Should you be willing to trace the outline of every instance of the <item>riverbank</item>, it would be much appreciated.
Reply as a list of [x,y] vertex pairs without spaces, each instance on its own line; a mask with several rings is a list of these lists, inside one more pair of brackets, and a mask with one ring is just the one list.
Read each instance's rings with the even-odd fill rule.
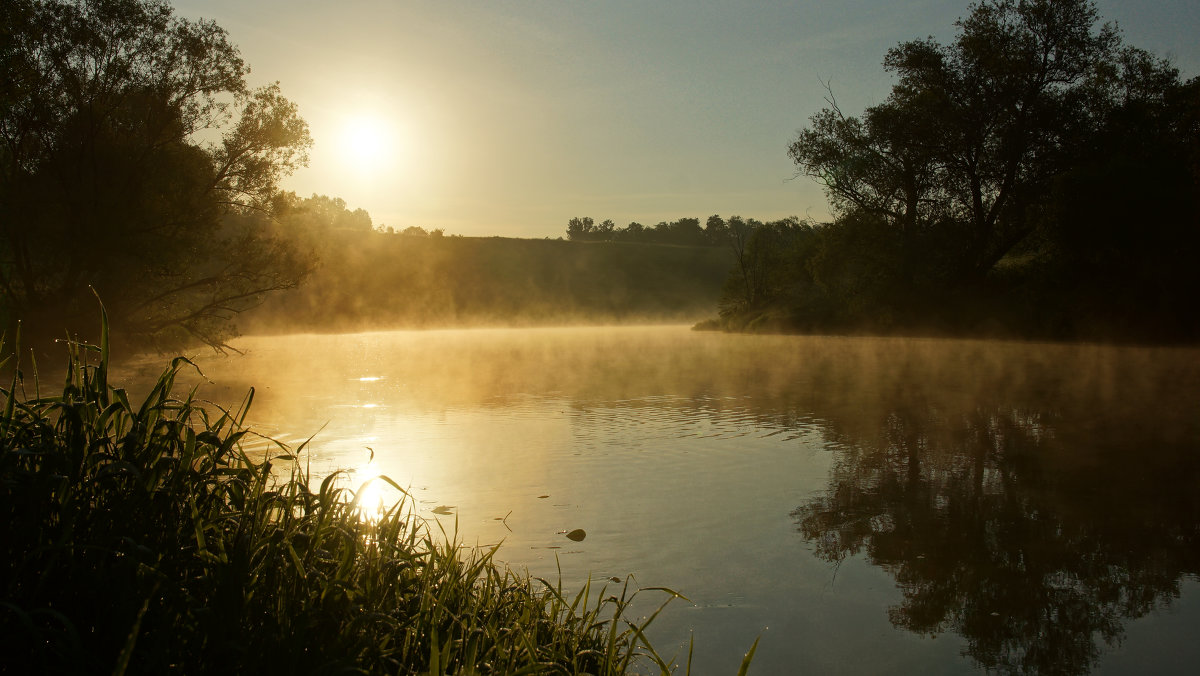
[[786,309],[773,308],[760,311],[744,311],[705,319],[692,325],[691,330],[740,334],[845,337],[904,338],[938,338],[968,340],[988,340],[1062,344],[1164,347],[1188,347],[1200,344],[1200,338],[1187,331],[1161,330],[1131,321],[1120,328],[1094,325],[1045,330],[1023,327],[1005,318],[978,318],[974,323],[964,324],[931,321],[927,322],[893,323],[883,316],[883,321],[841,322],[813,322],[798,318]]
[[[109,348],[105,330],[99,348],[73,345],[62,394],[44,395],[32,372],[5,389],[0,425],[0,566],[4,601],[0,608],[0,653],[4,668],[27,673],[304,673],[350,671],[369,673],[512,673],[527,669],[568,673],[626,673],[634,664],[669,671],[643,634],[658,612],[638,621],[626,615],[639,592],[627,579],[615,590],[589,585],[569,596],[559,586],[515,573],[494,560],[495,548],[476,550],[429,529],[406,499],[378,512],[359,502],[363,492],[339,487],[336,473],[315,485],[298,459],[303,449],[268,440],[243,425],[254,391],[236,408],[225,410],[199,400],[197,390],[176,394],[175,379],[193,366],[187,359],[175,358],[142,403],[131,402],[125,390],[108,382]],[[246,444],[267,441],[266,455],[246,451]],[[666,590],[664,605],[677,595]]]

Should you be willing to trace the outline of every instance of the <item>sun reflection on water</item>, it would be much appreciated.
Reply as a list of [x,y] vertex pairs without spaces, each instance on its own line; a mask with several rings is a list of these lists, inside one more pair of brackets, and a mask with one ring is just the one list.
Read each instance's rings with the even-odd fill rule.
[[390,483],[372,454],[371,458],[365,463],[348,472],[351,490],[363,520],[367,522],[377,522],[394,509],[404,509],[405,494]]

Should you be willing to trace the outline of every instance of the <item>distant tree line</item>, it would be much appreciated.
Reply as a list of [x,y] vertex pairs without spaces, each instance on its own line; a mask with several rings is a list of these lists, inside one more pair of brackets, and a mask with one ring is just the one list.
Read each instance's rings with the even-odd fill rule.
[[856,116],[845,114],[833,95],[788,148],[799,172],[822,183],[837,216],[832,224],[755,228],[749,235],[720,308],[722,327],[823,330],[994,332],[1055,338],[1184,339],[1200,337],[1200,315],[1193,310],[1200,283],[1200,78],[1183,81],[1172,64],[1122,42],[1115,26],[1101,23],[1094,3],[1081,0],[990,0],[974,4],[949,46],[930,39],[910,41],[888,50],[883,65],[898,78],[888,99]]
[[359,208],[351,210],[342,198],[314,194],[308,198],[301,198],[293,192],[286,192],[278,195],[276,215],[287,222],[289,230],[322,231],[342,230],[366,232],[374,229],[371,217],[365,209]]
[[570,241],[599,241],[632,242],[655,244],[670,244],[688,246],[728,246],[731,242],[731,237],[736,238],[742,233],[754,230],[762,225],[761,221],[734,216],[727,220],[718,215],[711,215],[702,227],[698,218],[682,218],[672,222],[663,221],[649,227],[633,221],[623,228],[618,228],[610,219],[597,224],[589,217],[574,217],[568,222],[567,235]]
[[428,237],[439,238],[445,236],[445,229],[439,228],[428,230],[419,226],[410,226],[398,231],[391,226],[382,226],[377,230],[389,235],[397,234],[402,236],[413,237]]

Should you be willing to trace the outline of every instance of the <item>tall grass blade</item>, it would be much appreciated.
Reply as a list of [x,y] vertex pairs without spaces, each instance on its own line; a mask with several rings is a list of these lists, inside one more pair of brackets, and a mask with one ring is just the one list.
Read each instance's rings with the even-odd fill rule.
[[[123,676],[128,668],[131,660],[144,617],[149,609],[151,598],[147,597],[139,610],[133,625],[129,632],[128,637],[118,657],[117,664],[113,671],[113,676]],[[157,591],[157,585],[154,590]]]
[[749,651],[745,654],[738,671],[738,676],[744,676],[747,674],[761,637],[755,639],[755,641]]

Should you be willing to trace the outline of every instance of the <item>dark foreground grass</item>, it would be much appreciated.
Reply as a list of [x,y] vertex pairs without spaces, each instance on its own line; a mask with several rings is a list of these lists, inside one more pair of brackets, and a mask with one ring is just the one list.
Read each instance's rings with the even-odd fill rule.
[[441,673],[484,674],[625,673],[635,668],[665,673],[670,667],[648,643],[643,630],[676,594],[665,589],[666,601],[640,622],[625,617],[637,593],[627,582],[615,593],[589,586],[569,597],[557,586],[514,573],[493,561],[494,551],[477,551],[433,535],[403,500],[380,518],[365,518],[352,492],[330,477],[311,485],[291,450],[279,443],[265,459],[252,458],[242,446],[251,433],[242,424],[254,392],[234,411],[198,401],[194,389],[179,397],[172,393],[177,375],[192,364],[175,358],[143,402],[134,404],[123,389],[109,385],[107,337],[98,347],[72,345],[62,394],[42,396],[35,378],[15,377],[3,396],[0,443],[0,671],[11,673],[123,674],[128,673]]

